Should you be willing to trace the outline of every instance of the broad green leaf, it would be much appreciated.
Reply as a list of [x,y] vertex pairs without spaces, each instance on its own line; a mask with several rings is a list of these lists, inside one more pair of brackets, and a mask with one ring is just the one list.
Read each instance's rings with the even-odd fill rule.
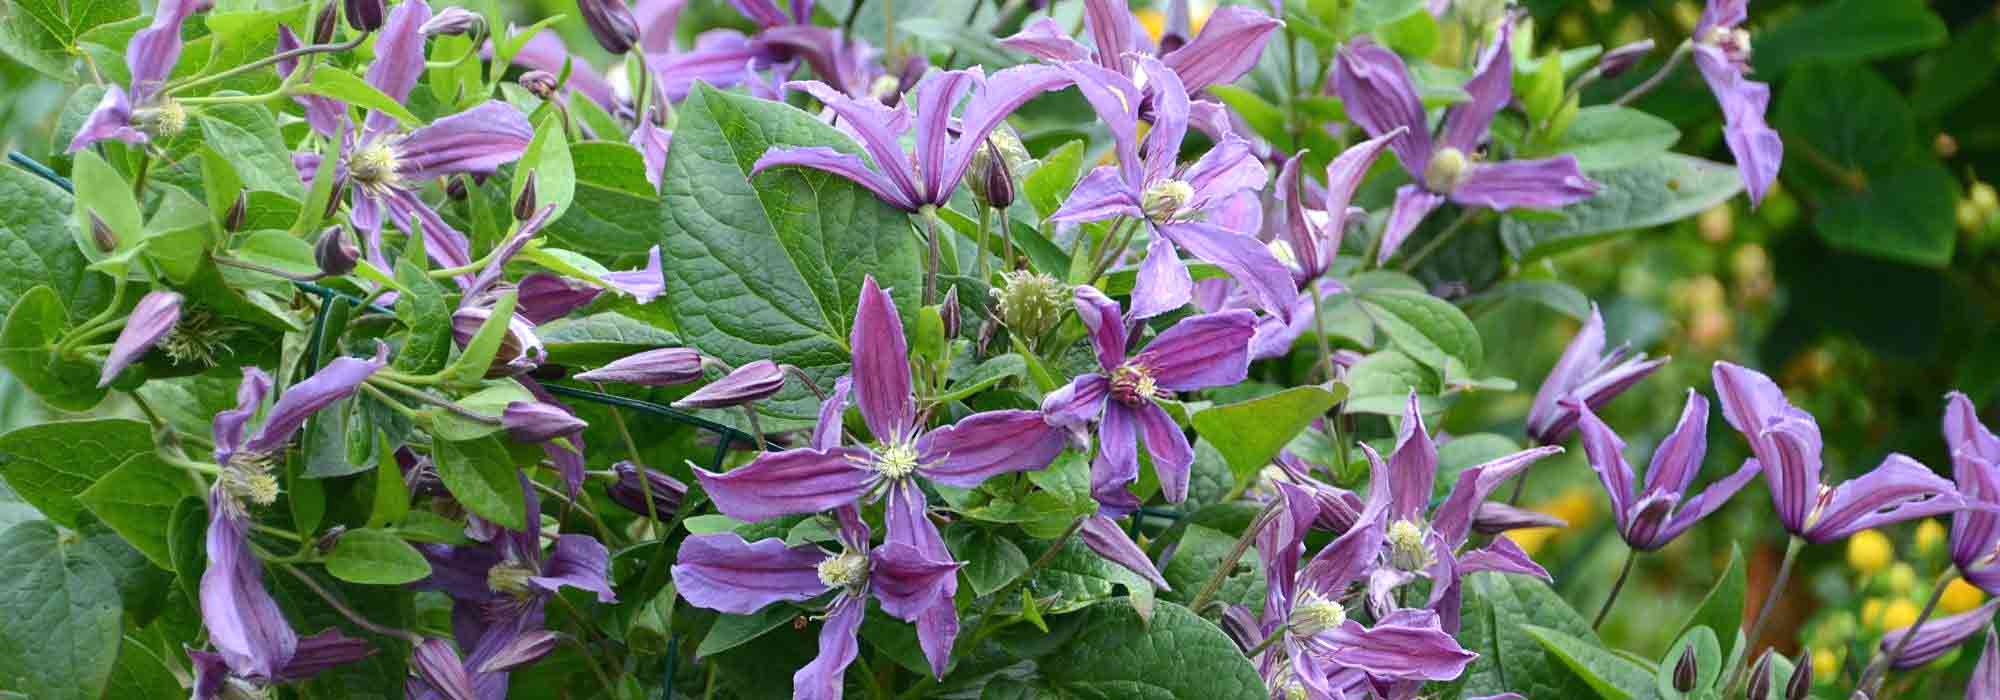
[[400,585],[416,581],[430,575],[431,567],[427,560],[408,543],[391,532],[370,528],[361,528],[342,533],[325,561],[327,572],[335,577],[352,583],[372,585]]
[[199,606],[199,582],[206,567],[207,558],[205,544],[208,516],[204,498],[185,497],[175,505],[168,520],[161,524],[166,530],[166,537],[173,570],[180,587],[190,606]]
[[1629,700],[1651,698],[1654,686],[1654,672],[1607,649],[1595,642],[1587,641],[1553,630],[1533,625],[1524,625],[1523,630],[1572,672],[1586,683],[1604,700]]
[[275,118],[270,111],[261,106],[233,103],[206,106],[195,115],[195,121],[203,137],[203,143],[237,164],[246,188],[276,192],[298,200],[304,193],[289,150],[278,130]]
[[1656,226],[1693,216],[1728,199],[1743,188],[1736,168],[1680,154],[1665,153],[1647,162],[1608,171],[1587,173],[1603,187],[1594,197],[1557,211],[1559,219],[1528,221],[1510,216],[1502,220],[1501,235],[1509,253],[1519,259],[1535,259],[1600,240],[1615,233]]
[[[1078,536],[1062,540],[1062,549],[1042,568],[1035,571],[1028,585],[1041,599],[1040,611],[1050,616],[1087,608],[1116,597],[1121,590],[1129,597],[1142,616],[1149,616],[1156,607],[1154,587],[1147,580],[1117,564],[1101,557],[1084,544]],[[1025,554],[1033,561],[1045,554],[1054,542],[1043,540],[1020,543]]]
[[[78,194],[75,199],[74,245],[93,261],[127,256],[141,245],[145,235],[143,218],[131,187],[122,176],[94,152],[85,149],[76,155],[72,182]],[[96,239],[92,221],[93,215],[104,223],[113,238],[114,248],[107,252]],[[123,271],[121,266],[113,271]]]
[[[456,403],[474,413],[498,419],[510,403],[522,401],[535,401],[535,397],[519,382],[513,379],[490,380],[484,388],[458,399]],[[427,407],[419,413],[421,423],[432,436],[446,440],[471,440],[493,434],[501,429],[501,425],[471,420],[441,407]]]
[[395,273],[397,282],[404,289],[394,309],[406,332],[404,343],[394,357],[393,366],[399,371],[414,374],[430,374],[445,367],[453,347],[451,311],[444,299],[441,287],[429,277],[421,263],[407,254],[397,261]]
[[1367,355],[1348,370],[1347,381],[1349,396],[1343,410],[1353,413],[1368,413],[1394,416],[1403,414],[1409,393],[1413,390],[1419,394],[1426,412],[1437,409],[1436,395],[1440,389],[1438,376],[1405,353],[1391,349]]
[[[191,281],[210,252],[216,219],[207,205],[180,188],[162,184],[164,190],[153,215],[148,219],[142,237],[145,258],[153,262],[168,281],[179,284]],[[306,261],[311,262],[309,246]]]
[[[1043,157],[1040,165],[1022,179],[1022,190],[1039,219],[1045,219],[1057,210],[1066,199],[1076,183],[1086,170],[1085,158],[1086,144],[1080,140],[1074,140],[1063,144]],[[1042,270],[1046,273],[1055,274],[1055,270]],[[1066,263],[1061,269],[1067,269]]]
[[1816,214],[1815,230],[1832,247],[1898,262],[1940,268],[1950,264],[1958,238],[1953,212],[1958,199],[1958,183],[1949,170],[1935,161],[1922,161],[1901,170],[1870,176],[1868,189],[1831,200]]
[[1149,619],[1129,605],[1109,603],[1090,607],[1077,625],[1078,632],[1051,652],[1036,658],[1038,677],[1032,681],[1039,691],[1033,697],[1047,698],[1109,700],[1265,700],[1269,695],[1256,669],[1220,628],[1176,603],[1161,603]]
[[565,129],[566,123],[562,115],[550,113],[536,129],[535,134],[516,167],[514,181],[510,195],[510,202],[518,200],[532,172],[536,187],[536,211],[551,205],[556,207],[551,216],[551,220],[560,219],[571,205],[577,186],[577,175]]
[[1426,365],[1443,370],[1450,360],[1455,360],[1466,369],[1477,369],[1484,361],[1484,349],[1476,327],[1457,307],[1446,301],[1422,292],[1378,290],[1358,293],[1358,300],[1370,318],[1395,346]]
[[97,405],[107,393],[105,389],[97,387],[101,367],[96,363],[79,357],[63,357],[53,350],[68,326],[68,315],[61,298],[47,286],[37,286],[16,300],[0,329],[0,364],[25,387],[50,406],[67,411],[85,411]]
[[1467,698],[1516,691],[1530,700],[1571,700],[1592,696],[1593,689],[1570,671],[1527,630],[1531,626],[1546,628],[1582,640],[1595,640],[1587,622],[1545,584],[1520,577],[1483,571],[1464,577],[1463,627],[1458,637],[1465,648],[1481,655],[1465,670],[1463,692]]
[[1536,303],[1580,321],[1584,320],[1590,312],[1590,302],[1588,297],[1571,285],[1553,280],[1532,280],[1522,279],[1503,282],[1486,291],[1460,299],[1459,304],[1470,310],[1473,315],[1478,315],[1482,309],[1506,300],[1519,299]]
[[[863,277],[871,274],[906,314],[916,311],[922,286],[919,245],[907,217],[849,180],[802,168],[779,168],[748,179],[749,168],[773,146],[831,146],[851,153],[859,150],[850,140],[798,108],[700,87],[683,103],[662,186],[669,215],[661,232],[668,299],[680,334],[691,345],[734,365],[768,358],[800,368],[826,387],[849,365],[847,338]],[[802,388],[792,388],[758,407],[783,425],[804,426],[815,418],[818,401]]]
[[396,119],[406,128],[414,128],[423,124],[422,120],[412,113],[398,101],[353,74],[328,65],[319,65],[314,68],[310,81],[298,87],[303,91],[337,100],[356,107],[384,113]]
[[1673,146],[1681,135],[1671,122],[1635,109],[1610,105],[1597,105],[1580,109],[1556,143],[1546,152],[1571,154],[1577,159],[1579,166],[1588,171],[1612,170],[1650,161]]
[[57,80],[72,81],[76,78],[71,52],[81,35],[99,25],[132,17],[140,8],[135,0],[9,0],[0,6],[0,52]]
[[1758,74],[1776,75],[1793,66],[1810,62],[1853,63],[1935,47],[1943,44],[1948,36],[1943,21],[1919,0],[1836,0],[1812,7],[1757,35],[1754,62]]
[[[1184,530],[1171,558],[1161,573],[1173,589],[1163,595],[1173,601],[1185,604],[1199,591],[1221,566],[1221,562],[1235,545],[1238,535],[1199,524],[1189,524]],[[1261,615],[1265,601],[1266,575],[1261,561],[1255,552],[1246,552],[1222,581],[1214,596],[1217,601],[1245,606],[1255,615]]]
[[308,276],[319,272],[313,244],[282,230],[257,230],[242,236],[230,253],[237,258],[297,275]]
[[1971,23],[1957,28],[1948,47],[1936,55],[1929,68],[1920,75],[1910,96],[1910,104],[1919,115],[1929,118],[1939,117],[1952,107],[1978,94],[1992,82],[1996,69],[2000,69],[2000,20],[1991,15],[1984,15]]
[[1350,38],[1357,35],[1370,32],[1408,17],[1424,7],[1422,0],[1358,0],[1349,7],[1344,22],[1341,26],[1341,33],[1344,38]]
[[[1742,629],[1746,583],[1745,567],[1740,546],[1732,543],[1728,565],[1680,630],[1682,634],[1702,626],[1715,631],[1731,648]],[[1732,658],[1742,651],[1725,647],[1725,652]]]
[[698,646],[695,654],[701,657],[707,657],[739,646],[792,621],[797,614],[796,609],[789,604],[780,603],[769,605],[755,613],[748,615],[723,614],[718,617]]
[[181,469],[164,461],[154,452],[142,452],[131,456],[76,496],[76,500],[160,568],[170,571],[174,569],[166,531],[160,524],[170,522],[174,508],[182,498],[198,496],[188,475]]
[[[1918,146],[1917,119],[1896,86],[1868,66],[1811,64],[1796,69],[1785,75],[1787,88],[1773,106],[1772,125],[1787,137],[1788,151],[1812,150],[1814,159],[1832,167],[1810,167],[1787,171],[1788,181],[1793,175],[1808,190],[1828,198],[1850,197],[1857,188],[1872,184],[1872,180],[1907,164]],[[1828,174],[1841,170],[1852,174],[1845,179]]]
[[662,198],[647,179],[643,157],[635,148],[622,142],[588,141],[570,145],[571,162],[589,164],[576,174],[572,210],[545,228],[543,235],[558,246],[603,256],[640,255],[661,242],[658,233],[670,215]]
[[11,166],[0,166],[0,208],[8,213],[0,219],[0,317],[31,289],[39,285],[50,287],[57,297],[76,307],[71,310],[79,320],[96,310],[80,303],[86,283],[106,282],[103,278],[85,269],[89,262],[75,237],[74,199],[59,187],[24,170]]
[[509,529],[523,530],[525,519],[525,505],[522,481],[514,458],[498,439],[490,436],[474,440],[460,441],[440,440],[434,443],[433,457],[439,477],[448,491],[471,512]]
[[552,363],[576,367],[596,367],[637,352],[682,345],[680,338],[672,332],[619,313],[607,311],[586,316],[559,319],[538,327],[537,332],[544,343]]
[[101,696],[115,662],[120,643],[122,602],[111,571],[76,540],[46,520],[19,524],[0,534],[0,679],[6,679],[6,687],[38,700],[93,700]]
[[1198,434],[1217,447],[1228,463],[1238,482],[1246,482],[1270,462],[1292,439],[1346,395],[1346,387],[1337,385],[1330,389],[1319,386],[1294,387],[1269,395],[1237,403],[1205,409],[1194,413],[1189,419]]
[[1027,571],[1030,563],[1020,547],[1010,540],[1000,536],[993,528],[968,525],[949,527],[944,534],[950,550],[956,558],[966,562],[961,572],[977,596],[991,595]]

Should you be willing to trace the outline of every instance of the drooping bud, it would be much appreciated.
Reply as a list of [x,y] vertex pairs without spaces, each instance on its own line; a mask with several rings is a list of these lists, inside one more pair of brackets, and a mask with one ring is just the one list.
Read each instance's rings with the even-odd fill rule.
[[427,38],[444,35],[476,35],[483,33],[484,21],[481,16],[461,7],[449,7],[440,11],[420,27],[420,33]]
[[1514,507],[1498,501],[1481,502],[1475,513],[1472,528],[1476,532],[1488,535],[1497,535],[1511,530],[1535,528],[1562,528],[1567,526],[1567,522],[1560,518],[1540,512]]
[[[489,378],[516,376],[533,370],[546,360],[547,352],[532,324],[514,313],[509,320],[500,346],[485,376]],[[491,309],[473,306],[461,308],[454,312],[452,319],[455,339],[462,347],[469,342],[491,315]]]
[[247,218],[247,190],[240,190],[237,197],[225,214],[223,223],[226,231],[235,232],[242,230]]
[[1652,39],[1645,39],[1618,47],[1605,54],[1600,60],[1597,67],[1599,74],[1605,78],[1614,78],[1628,70],[1655,47]]
[[587,27],[596,41],[608,52],[618,56],[626,53],[638,41],[640,33],[637,21],[623,0],[579,0],[578,7]]
[[1813,654],[1810,648],[1802,648],[1799,662],[1796,666],[1787,684],[1785,692],[1785,700],[1805,700],[1809,695],[1813,680]]
[[536,182],[537,180],[535,171],[531,169],[524,174],[526,180],[520,193],[513,203],[512,214],[517,221],[527,221],[534,216],[537,206]]
[[327,44],[332,42],[339,19],[339,10],[337,5],[329,2],[321,10],[315,19],[312,40],[316,44]]
[[647,492],[651,493],[653,513],[663,521],[672,517],[679,509],[685,497],[687,486],[682,482],[664,473],[648,468],[640,467],[629,461],[621,461],[612,466],[618,479],[607,488],[607,493],[613,502],[630,511],[641,516],[649,515],[646,502]]
[[1773,652],[1767,649],[1759,658],[1751,670],[1745,700],[1769,700],[1771,688],[1771,657]]
[[385,0],[344,0],[344,10],[348,25],[358,31],[371,32],[381,28],[385,21],[387,9]]
[[558,83],[556,76],[546,71],[534,70],[522,74],[516,81],[531,93],[542,99],[549,99],[554,93]]
[[1177,50],[1187,44],[1192,37],[1190,4],[1188,0],[1168,0],[1166,16],[1158,47],[1158,54],[1162,56]]
[[94,212],[90,212],[90,217],[92,240],[100,252],[110,253],[116,250],[118,245],[118,238],[105,221]]
[[944,336],[948,339],[957,337],[962,325],[962,312],[957,295],[957,287],[953,286],[948,289],[939,309],[941,319],[943,323]]
[[338,276],[345,275],[353,271],[357,265],[361,252],[357,246],[350,242],[345,233],[345,227],[337,224],[328,227],[324,230],[315,246],[316,261],[322,273],[328,276]]
[[998,307],[998,316],[1005,326],[1019,336],[1034,338],[1043,334],[1059,321],[1071,302],[1068,286],[1051,276],[1026,270],[1002,273],[1003,285],[993,291]]
[[1015,198],[1014,181],[1009,168],[1004,158],[995,158],[986,170],[985,185],[989,206],[1003,211],[1011,206]]
[[1690,643],[1684,647],[1683,651],[1674,667],[1672,679],[1673,687],[1681,693],[1693,692],[1699,676],[1698,659],[1694,644]]
[[590,382],[614,382],[647,386],[668,386],[688,383],[702,379],[702,357],[699,352],[689,348],[674,347],[657,349],[626,356],[602,367],[576,375],[576,380]]
[[1150,219],[1157,221],[1169,221],[1179,214],[1189,201],[1193,198],[1194,192],[1192,185],[1186,181],[1175,179],[1168,179],[1151,186],[1142,194],[1141,203],[1143,213]]
[[502,412],[501,422],[511,436],[521,442],[538,443],[576,434],[587,427],[587,423],[560,407],[540,401],[516,401],[508,404]]
[[1424,185],[1432,191],[1439,193],[1449,193],[1455,190],[1468,169],[1469,163],[1464,153],[1456,148],[1445,147],[1435,150],[1424,170]]
[[715,382],[707,385],[672,404],[675,408],[723,408],[737,406],[770,397],[782,389],[785,381],[785,369],[771,360],[760,360],[740,367]]

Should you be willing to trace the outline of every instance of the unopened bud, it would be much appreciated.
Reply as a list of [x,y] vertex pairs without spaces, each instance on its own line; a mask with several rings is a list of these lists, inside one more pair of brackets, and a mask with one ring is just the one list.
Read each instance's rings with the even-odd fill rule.
[[693,349],[676,347],[659,349],[628,355],[602,367],[577,375],[576,380],[588,382],[614,382],[647,386],[667,386],[687,383],[702,379],[702,356]]
[[962,323],[962,310],[958,299],[956,286],[952,286],[947,291],[941,303],[940,312],[940,317],[943,323],[944,334],[947,339],[957,337]]
[[1769,700],[1771,687],[1771,657],[1773,652],[1766,650],[1759,658],[1751,670],[1745,700]]
[[576,434],[587,427],[587,423],[560,407],[540,401],[516,401],[508,404],[502,412],[502,423],[511,436],[522,442],[538,443]]
[[1051,276],[1025,270],[1002,273],[1003,285],[993,291],[997,301],[998,315],[1003,324],[1014,333],[1025,338],[1038,337],[1060,320],[1070,304],[1070,292],[1066,285]]
[[1002,125],[989,134],[982,146],[974,151],[962,183],[981,202],[995,208],[1004,209],[1012,204],[1016,196],[1012,174],[1026,171],[1034,161],[1017,135],[1010,127]]
[[335,524],[315,540],[315,546],[321,555],[331,554],[341,537],[347,530],[345,525]]
[[381,28],[385,21],[387,9],[385,0],[344,0],[344,7],[347,24],[358,31],[371,32]]
[[[661,520],[669,519],[680,509],[688,487],[682,482],[664,473],[648,468],[640,467],[629,461],[622,461],[612,465],[618,479],[606,489],[613,502],[628,510],[641,516],[654,515]],[[648,512],[646,500],[649,491],[652,499],[652,512]]]
[[1813,654],[1810,648],[1803,648],[1800,654],[1800,661],[1796,666],[1787,684],[1785,691],[1785,700],[1804,700],[1808,697],[1813,681]]
[[1693,643],[1689,643],[1684,648],[1674,668],[1672,680],[1674,689],[1684,694],[1694,691],[1699,675],[1697,652]]
[[740,367],[718,380],[705,386],[672,404],[675,408],[724,408],[742,405],[770,397],[783,388],[785,377],[784,367],[770,360],[760,360]]
[[110,253],[116,250],[118,246],[118,238],[105,221],[94,212],[90,213],[91,233],[93,242],[102,253]]
[[461,7],[450,7],[442,10],[421,26],[420,33],[426,37],[446,35],[476,35],[483,32],[484,20],[479,15]]
[[348,240],[343,226],[337,224],[324,229],[315,247],[315,258],[321,272],[328,276],[341,276],[353,271],[361,255],[360,250]]
[[518,221],[527,221],[533,217],[537,209],[536,179],[535,172],[531,169],[525,173],[526,179],[519,196],[515,199],[512,210],[513,217]]
[[[485,376],[489,378],[516,376],[532,371],[546,359],[546,349],[531,323],[514,313],[508,320],[505,335]],[[491,316],[491,309],[473,306],[459,308],[452,316],[454,337],[461,346],[466,345]]]
[[453,177],[448,180],[445,188],[445,192],[449,198],[455,201],[465,201],[469,196],[469,189],[465,178],[461,177]]
[[624,0],[579,0],[578,8],[591,34],[605,50],[615,55],[625,54],[638,41],[640,34],[637,22]]
[[1618,47],[1605,54],[1598,64],[1599,74],[1605,78],[1614,78],[1628,70],[1635,65],[1655,47],[1652,39],[1645,39]]
[[339,11],[338,6],[332,3],[327,3],[315,19],[312,37],[312,41],[316,44],[326,44],[331,43],[334,37],[339,19]]
[[516,80],[520,85],[539,98],[548,99],[553,95],[557,86],[557,80],[556,76],[546,71],[535,70],[524,73]]
[[223,223],[226,231],[236,232],[241,230],[247,219],[247,190],[241,190],[232,205],[225,214]]

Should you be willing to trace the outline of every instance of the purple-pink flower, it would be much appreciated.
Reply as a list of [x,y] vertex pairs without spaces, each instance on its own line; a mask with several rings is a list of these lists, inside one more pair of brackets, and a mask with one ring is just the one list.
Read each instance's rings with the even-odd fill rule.
[[180,319],[183,297],[174,291],[158,290],[149,293],[135,305],[127,320],[106,356],[97,386],[101,388],[110,384],[122,371],[152,348],[173,329]]
[[1648,468],[1643,486],[1635,485],[1632,470],[1622,454],[1626,443],[1576,398],[1564,399],[1565,407],[1575,413],[1587,458],[1609,495],[1619,534],[1634,550],[1651,551],[1659,549],[1725,504],[1731,497],[1759,474],[1757,466],[1749,463],[1691,498],[1687,492],[1700,472],[1707,445],[1708,401],[1692,389],[1675,430],[1659,443]]
[[1723,110],[1725,140],[1735,158],[1753,207],[1759,203],[1775,181],[1781,165],[1784,148],[1780,135],[1766,124],[1765,117],[1770,97],[1769,85],[1748,79],[1751,45],[1749,32],[1739,27],[1747,18],[1748,0],[1709,0],[1694,30],[1692,41],[1695,64]]
[[1570,402],[1574,400],[1593,410],[1599,408],[1664,365],[1670,358],[1649,358],[1643,353],[1634,355],[1628,345],[1621,345],[1608,354],[1604,352],[1605,334],[1603,319],[1597,307],[1593,304],[1589,316],[1541,385],[1526,419],[1526,431],[1538,444],[1557,444],[1565,441],[1577,422],[1579,412]]
[[148,143],[153,137],[170,138],[186,127],[188,117],[184,107],[162,93],[183,49],[182,26],[193,13],[207,9],[212,3],[205,0],[164,0],[154,9],[150,25],[134,34],[126,48],[126,63],[131,79],[129,90],[113,85],[108,86],[98,105],[88,115],[65,151],[73,153],[101,140],[112,139],[135,145]]
[[[1217,7],[1192,40],[1175,32],[1157,49],[1147,40],[1146,33],[1124,0],[1084,0],[1084,22],[1096,49],[1089,48],[1071,38],[1055,20],[1045,17],[1034,20],[1015,35],[1002,40],[1001,44],[1052,63],[1091,61],[1112,72],[1129,77],[1135,75],[1132,61],[1139,56],[1155,58],[1166,68],[1174,72],[1189,93],[1198,93],[1210,86],[1232,83],[1256,66],[1268,39],[1283,23],[1251,8],[1240,6]],[[1170,30],[1185,30],[1185,8],[1178,8],[1180,18]]]
[[1968,582],[1992,594],[2000,595],[2000,515],[1994,511],[2000,507],[2000,439],[1981,422],[1970,399],[1957,391],[1948,395],[1943,431],[1954,467],[1954,481],[1962,497],[1974,507],[1954,514],[1950,540],[1953,561]]

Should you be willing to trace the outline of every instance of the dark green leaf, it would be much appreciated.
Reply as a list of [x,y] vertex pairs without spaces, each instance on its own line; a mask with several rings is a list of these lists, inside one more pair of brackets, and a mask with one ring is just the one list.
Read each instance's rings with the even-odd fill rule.
[[2000,67],[2000,21],[1991,15],[1985,15],[1969,24],[1957,28],[1948,47],[1932,56],[1928,68],[1917,81],[1910,97],[1910,103],[1918,114],[1927,117],[1937,117],[1966,99],[1976,95],[1992,82],[1996,69]]
[[1736,194],[1743,187],[1740,176],[1734,167],[1669,152],[1647,162],[1610,171],[1589,173],[1603,188],[1593,197],[1558,211],[1559,219],[1528,221],[1513,217],[1503,219],[1500,232],[1510,254],[1517,258],[1534,259],[1596,241],[1613,234],[1673,222],[1704,211]]
[[1587,641],[1553,630],[1533,625],[1524,625],[1523,630],[1595,691],[1602,700],[1632,700],[1636,698],[1651,698],[1654,686],[1654,672],[1593,642]]
[[[88,262],[75,239],[72,197],[55,185],[14,166],[0,167],[0,207],[9,213],[0,222],[0,286],[0,316],[31,289],[39,285],[51,288],[59,299],[77,301],[87,277],[96,276],[84,269]],[[77,308],[78,318],[94,310]]]
[[416,581],[430,575],[431,567],[427,560],[409,544],[393,533],[380,529],[364,528],[348,531],[340,535],[332,551],[325,561],[327,572],[335,577],[352,583],[374,585],[399,585]]
[[[1725,644],[1733,645],[1742,628],[1746,583],[1745,567],[1740,546],[1732,543],[1729,562],[1727,567],[1680,630],[1683,634],[1700,626],[1715,630]],[[1732,659],[1742,651],[1732,648],[1725,650]]]
[[1943,45],[1947,37],[1945,24],[1919,0],[1836,0],[1809,9],[1756,36],[1755,66],[1758,74],[1775,75],[1793,66],[1810,62],[1851,63]]
[[[1185,529],[1170,559],[1161,574],[1174,589],[1164,595],[1171,600],[1186,604],[1211,578],[1238,539],[1236,535],[1199,524],[1190,524]],[[1266,575],[1260,559],[1252,552],[1238,560],[1214,595],[1216,601],[1246,606],[1254,615],[1262,614],[1266,590]]]
[[406,255],[397,261],[395,273],[397,282],[404,290],[394,308],[398,319],[406,329],[406,339],[394,358],[393,365],[398,371],[413,374],[430,374],[445,367],[452,349],[451,310],[446,304],[441,287],[428,276],[421,264]]
[[9,689],[23,691],[36,700],[93,700],[101,696],[119,650],[122,607],[112,572],[51,523],[38,521],[19,524],[0,534],[0,677]]
[[1467,698],[1516,691],[1530,700],[1572,700],[1594,694],[1593,690],[1544,648],[1526,629],[1531,625],[1550,629],[1583,640],[1596,640],[1587,623],[1545,584],[1519,577],[1483,572],[1464,577],[1463,628],[1459,636],[1464,647],[1481,655],[1467,668],[1463,692]]
[[1129,605],[1107,604],[1094,606],[1084,613],[1078,632],[1054,651],[1036,659],[1040,691],[1034,697],[1103,700],[1265,700],[1269,695],[1256,669],[1220,629],[1178,604],[1162,603],[1149,620]]
[[792,621],[798,614],[795,608],[787,603],[771,604],[751,615],[722,614],[718,617],[702,640],[696,651],[697,656],[707,657],[739,646]]
[[1433,296],[1420,292],[1379,290],[1359,293],[1358,299],[1370,318],[1397,347],[1424,364],[1443,370],[1449,361],[1455,360],[1466,369],[1477,369],[1484,360],[1484,349],[1476,327],[1455,305]]
[[1194,413],[1190,420],[1198,434],[1217,447],[1228,463],[1238,482],[1246,482],[1271,461],[1294,437],[1346,396],[1346,387],[1337,385],[1330,390],[1319,386],[1295,387],[1269,395],[1237,403],[1205,409]]
[[459,442],[440,440],[435,443],[433,457],[439,477],[449,492],[471,512],[509,529],[524,529],[525,509],[523,487],[514,457],[494,436],[479,439]]
[[1573,154],[1582,168],[1592,171],[1616,169],[1649,161],[1673,146],[1681,135],[1671,122],[1635,109],[1609,105],[1598,105],[1580,109],[1567,129],[1548,152]]
[[1958,237],[1953,214],[1957,199],[1957,181],[1944,166],[1933,161],[1923,161],[1896,172],[1869,177],[1868,190],[1830,199],[1816,215],[1815,230],[1833,247],[1890,260],[1931,267],[1944,267],[1951,262]]
[[174,569],[166,532],[160,525],[170,521],[173,509],[182,498],[196,496],[192,484],[183,470],[164,461],[155,453],[145,452],[133,455],[76,496],[76,500],[162,569]]
[[539,327],[537,331],[549,354],[551,363],[580,367],[599,366],[628,355],[649,350],[680,345],[681,339],[670,331],[616,312],[604,312],[586,316],[560,319]]
[[944,534],[950,550],[956,558],[967,563],[960,571],[978,596],[989,596],[1028,570],[1029,562],[1026,556],[1014,542],[998,535],[992,528],[965,525],[948,528]]
[[145,423],[126,419],[94,419],[50,422],[23,427],[0,436],[0,473],[20,496],[47,517],[67,527],[78,527],[77,515],[84,509],[75,497],[131,457],[153,452],[152,432]]
[[304,194],[291,154],[278,130],[275,118],[270,111],[260,106],[245,104],[209,105],[196,114],[195,120],[203,136],[203,144],[215,150],[237,165],[247,188],[275,192],[297,199]]
[[18,298],[0,328],[0,363],[25,387],[50,406],[67,411],[85,411],[97,405],[108,392],[97,385],[101,368],[98,364],[81,358],[61,356],[53,349],[68,327],[68,313],[61,298],[48,286],[37,286]]
[[0,50],[9,56],[51,77],[67,81],[75,79],[71,51],[83,33],[99,25],[131,17],[139,10],[138,4],[132,0],[81,0],[66,2],[59,0],[8,0],[0,9]]

